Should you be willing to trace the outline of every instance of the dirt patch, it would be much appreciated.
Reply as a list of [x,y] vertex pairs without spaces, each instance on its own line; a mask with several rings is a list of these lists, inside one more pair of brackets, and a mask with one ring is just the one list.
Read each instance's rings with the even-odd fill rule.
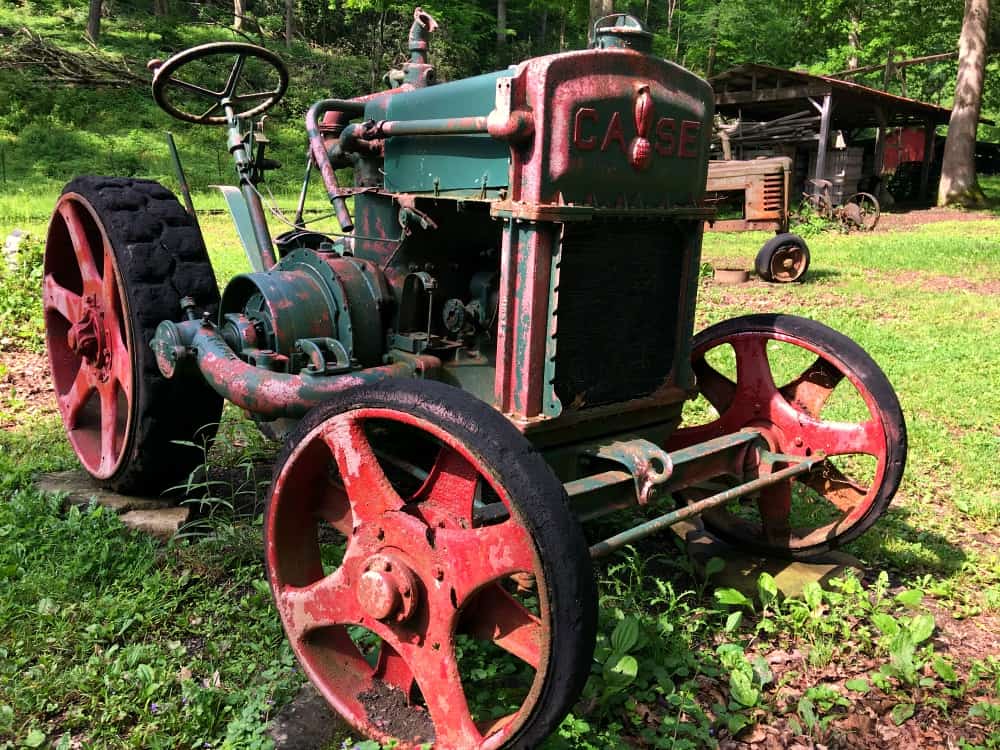
[[983,211],[969,211],[953,208],[944,208],[935,207],[926,209],[901,210],[881,213],[875,232],[887,232],[903,230],[926,224],[947,221],[973,221],[998,220],[997,216],[989,212]]
[[973,280],[958,276],[934,275],[917,271],[905,271],[892,274],[869,273],[868,278],[873,279],[888,280],[896,284],[911,286],[916,286],[925,291],[938,292],[954,291],[971,293],[986,296],[1000,296],[1000,279]]
[[398,689],[378,680],[374,680],[370,689],[357,695],[367,714],[369,721],[383,731],[394,737],[403,738],[417,744],[434,741],[435,737],[434,725],[427,711],[421,707],[409,704],[404,693]]
[[53,393],[48,361],[46,355],[19,351],[0,351],[0,429],[10,429],[18,425],[16,414],[20,413],[33,418],[57,413],[57,406]]

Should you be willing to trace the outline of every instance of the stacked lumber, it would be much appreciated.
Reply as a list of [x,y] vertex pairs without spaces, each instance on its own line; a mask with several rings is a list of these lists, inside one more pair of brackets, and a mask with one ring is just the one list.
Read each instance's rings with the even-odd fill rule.
[[786,143],[792,143],[817,140],[821,116],[813,110],[805,110],[800,112],[764,122],[745,121],[741,119],[728,122],[718,118],[712,144],[724,150],[748,147],[755,147]]

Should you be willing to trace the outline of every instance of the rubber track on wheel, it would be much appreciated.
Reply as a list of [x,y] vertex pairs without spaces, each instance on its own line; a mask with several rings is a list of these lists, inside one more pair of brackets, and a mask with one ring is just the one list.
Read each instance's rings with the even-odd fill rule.
[[80,194],[97,209],[114,250],[125,291],[126,316],[131,329],[134,400],[126,454],[117,473],[102,483],[119,492],[153,495],[184,481],[193,469],[205,461],[204,449],[176,444],[178,440],[206,444],[215,434],[224,400],[207,385],[198,371],[181,373],[169,380],[161,375],[149,344],[157,325],[164,320],[180,321],[183,317],[179,302],[184,295],[193,297],[199,309],[216,315],[219,302],[218,287],[200,230],[171,192],[155,181],[142,179],[84,176],[72,180],[63,191]]

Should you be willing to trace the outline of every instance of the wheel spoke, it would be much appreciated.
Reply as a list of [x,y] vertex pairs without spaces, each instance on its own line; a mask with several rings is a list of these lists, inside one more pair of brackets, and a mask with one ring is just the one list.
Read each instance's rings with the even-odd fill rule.
[[287,586],[276,597],[290,639],[302,640],[313,630],[336,625],[359,624],[364,616],[359,606],[345,566],[343,565],[334,572],[309,585],[302,587]]
[[101,448],[99,473],[103,476],[109,476],[116,462],[117,454],[116,440],[117,434],[118,404],[114,386],[109,384],[99,388],[101,411]]
[[885,438],[877,421],[871,420],[859,424],[816,420],[801,414],[793,425],[782,425],[787,437],[793,434],[801,436],[803,443],[814,453],[822,451],[828,456],[855,454],[871,455],[881,459],[885,453]]
[[781,388],[780,393],[789,403],[813,417],[818,418],[826,402],[835,388],[844,377],[843,373],[827,360],[819,358],[796,378]]
[[541,644],[544,634],[540,620],[529,611],[498,584],[483,589],[476,597],[474,603],[462,616],[461,631],[481,640],[489,640],[537,670],[541,660]]
[[752,336],[739,337],[730,342],[735,352],[736,358],[738,398],[763,404],[768,402],[776,389],[771,371],[766,348],[768,339],[757,335]]
[[183,89],[191,93],[207,98],[218,100],[223,96],[223,92],[215,92],[201,86],[176,78],[171,78],[169,84],[175,87]]
[[814,490],[845,514],[849,513],[860,505],[868,493],[867,489],[847,477],[835,466],[828,462],[824,462],[814,471],[800,477],[798,481]]
[[348,413],[332,419],[324,426],[323,439],[332,451],[353,512],[355,522],[372,521],[387,512],[402,509],[403,502],[386,476],[364,431],[363,421]]
[[218,103],[214,103],[210,108],[196,118],[202,121],[210,116],[215,112],[220,109],[221,105]]
[[72,324],[81,320],[83,316],[83,302],[81,296],[60,285],[51,274],[46,274],[44,281],[44,304],[46,309],[56,311],[66,320]]
[[457,607],[461,607],[469,597],[485,585],[519,572],[534,572],[534,558],[531,541],[525,529],[512,518],[499,524],[471,529],[438,529],[435,538],[435,546],[450,563],[445,582],[454,590]]
[[330,482],[323,489],[315,509],[316,514],[339,532],[349,537],[352,531],[353,521],[350,504],[343,488]]
[[246,60],[246,56],[242,54],[238,54],[236,60],[227,80],[223,90],[222,96],[226,98],[231,98],[235,91],[238,81],[243,69]]
[[737,389],[734,383],[708,364],[703,357],[693,361],[693,368],[697,377],[699,391],[720,414],[724,413],[732,403]]
[[117,320],[111,321],[110,330],[111,340],[110,344],[111,350],[112,371],[115,379],[122,391],[129,406],[132,404],[132,368],[131,357],[127,346],[122,338],[121,331]]
[[415,494],[414,499],[423,502],[433,504],[436,511],[441,510],[456,520],[463,520],[471,527],[473,504],[480,479],[479,473],[475,466],[454,449],[443,444],[424,484]]
[[408,702],[412,702],[414,697],[415,679],[409,665],[387,641],[383,640],[380,649],[374,673],[374,677],[402,691],[406,697]]
[[791,502],[791,481],[785,481],[762,489],[757,503],[762,523],[762,531],[768,543],[777,547],[788,547],[791,534],[790,524]]
[[77,428],[77,421],[81,410],[90,399],[94,389],[89,367],[82,361],[73,382],[67,392],[59,396],[66,418],[67,425],[70,430]]
[[73,201],[65,200],[60,203],[58,210],[66,225],[73,248],[85,291],[96,291],[100,286],[101,278],[97,268],[94,253],[82,221],[78,213],[79,209],[77,203]]
[[482,736],[473,721],[463,686],[453,642],[449,633],[443,633],[438,640],[434,640],[432,631],[423,645],[399,644],[407,653],[407,659],[421,691],[435,730],[435,745],[448,748],[470,748],[478,746],[482,740]]

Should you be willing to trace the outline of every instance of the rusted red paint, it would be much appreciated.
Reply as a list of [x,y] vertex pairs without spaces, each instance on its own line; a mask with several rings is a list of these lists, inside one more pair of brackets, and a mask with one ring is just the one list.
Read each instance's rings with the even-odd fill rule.
[[[329,418],[300,442],[276,479],[266,520],[266,556],[276,601],[292,646],[310,677],[330,703],[362,732],[383,742],[398,738],[401,748],[414,748],[430,740],[439,749],[497,748],[516,731],[530,704],[489,726],[473,723],[455,653],[456,632],[492,641],[542,673],[546,650],[544,623],[498,585],[512,574],[542,575],[530,537],[514,516],[492,526],[475,526],[473,502],[479,483],[486,482],[509,511],[510,499],[466,447],[437,426],[397,410],[364,408]],[[369,420],[387,420],[422,430],[442,443],[439,455],[422,486],[410,498],[402,498],[391,485],[373,451],[365,426]],[[431,735],[395,737],[359,696],[376,694],[387,686],[409,695],[419,686],[432,730]],[[348,538],[342,564],[328,576],[310,560],[316,560],[314,519],[332,519]],[[359,625],[378,635],[384,644],[375,667],[369,665],[346,634],[347,625]],[[337,482],[329,482],[330,466],[336,467]],[[420,712],[421,706],[399,709]]]
[[266,418],[300,417],[335,394],[349,388],[373,382],[388,377],[423,377],[431,375],[440,368],[440,360],[430,355],[415,355],[410,359],[340,375],[314,376],[307,374],[293,375],[270,371],[248,364],[234,354],[217,330],[212,326],[201,326],[192,336],[190,346],[195,349],[198,366],[209,385],[225,398],[251,413]]
[[503,236],[498,317],[497,350],[497,368],[495,398],[499,408],[516,419],[531,419],[541,414],[545,353],[546,329],[536,322],[548,319],[550,270],[553,247],[558,240],[557,227],[550,224],[529,225],[512,219]]
[[[827,495],[844,515],[832,526],[848,528],[868,513],[882,483],[887,467],[888,445],[899,437],[888,433],[879,403],[849,369],[835,357],[812,346],[807,341],[777,332],[763,335],[754,331],[711,343],[713,347],[723,344],[731,346],[736,356],[736,380],[735,384],[706,363],[704,346],[692,353],[701,392],[719,413],[720,417],[705,425],[681,429],[672,436],[667,446],[669,450],[694,445],[748,428],[758,431],[773,451],[804,458],[820,454],[830,457],[853,454],[869,455],[877,461],[874,476],[867,487],[854,485],[830,465],[824,465],[821,475],[810,481],[830,483],[828,489],[852,487],[838,503],[836,491]],[[768,341],[790,343],[813,352],[818,359],[802,373],[780,389],[773,378],[767,352]],[[869,416],[861,423],[822,420],[820,411],[838,383],[846,376],[865,401]],[[787,539],[792,486],[787,482],[762,491],[759,506],[767,536]],[[831,529],[823,527],[811,533],[807,541],[813,542]]]
[[[125,458],[125,440],[132,421],[133,382],[130,327],[126,324],[128,314],[113,249],[95,210],[85,198],[75,193],[65,193],[57,204],[48,235],[43,284],[43,302],[48,334],[46,341],[59,410],[70,441],[79,459],[89,473],[99,479],[111,478]],[[80,417],[88,408],[97,412],[98,418],[82,422]]]

